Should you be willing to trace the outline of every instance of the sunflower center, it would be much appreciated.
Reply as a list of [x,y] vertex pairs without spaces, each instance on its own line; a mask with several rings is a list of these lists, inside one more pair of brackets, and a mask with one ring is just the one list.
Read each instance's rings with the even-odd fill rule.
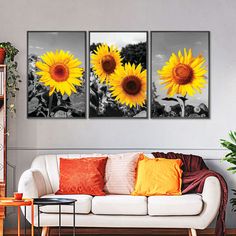
[[122,83],[122,87],[125,92],[130,95],[134,95],[138,94],[141,90],[141,85],[142,87],[140,79],[136,76],[128,76],[124,78]]
[[106,55],[102,58],[101,62],[103,70],[108,74],[109,74],[113,73],[116,67],[116,62],[114,58],[110,55]]
[[193,71],[191,67],[187,65],[183,64],[180,64],[176,66],[173,69],[173,75],[176,82],[181,85],[187,84],[192,81],[193,75]]
[[50,73],[54,81],[55,80],[57,82],[62,82],[67,80],[69,76],[69,70],[67,66],[63,64],[57,64],[53,65],[50,69]]

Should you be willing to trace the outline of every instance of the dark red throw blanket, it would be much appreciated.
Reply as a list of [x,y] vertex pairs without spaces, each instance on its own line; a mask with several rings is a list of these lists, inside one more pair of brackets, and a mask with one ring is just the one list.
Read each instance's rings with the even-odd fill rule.
[[183,171],[182,182],[183,182],[182,189],[182,193],[202,193],[203,188],[204,184],[206,178],[210,176],[214,176],[218,178],[221,186],[221,199],[218,217],[217,218],[215,233],[216,236],[225,236],[225,218],[226,208],[228,197],[228,190],[227,185],[223,177],[219,174],[213,171],[209,170],[202,158],[200,156],[181,154],[170,152],[169,153],[153,152],[154,157],[158,158],[177,159],[181,159],[183,163],[183,168],[182,166]]

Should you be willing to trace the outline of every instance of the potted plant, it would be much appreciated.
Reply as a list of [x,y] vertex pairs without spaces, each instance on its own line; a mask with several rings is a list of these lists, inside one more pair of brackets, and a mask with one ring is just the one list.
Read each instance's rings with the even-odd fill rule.
[[[15,99],[16,93],[19,89],[18,87],[18,83],[21,82],[19,74],[17,67],[18,65],[16,61],[15,60],[15,56],[18,54],[19,50],[14,47],[10,42],[1,42],[0,45],[0,60],[1,60],[1,52],[5,51],[5,57],[3,63],[5,63],[7,66],[7,78],[6,83],[7,95],[7,99],[8,103],[7,108],[11,113],[15,113]],[[0,61],[0,64],[2,64],[1,61]],[[4,54],[3,52],[2,55]]]
[[[229,141],[222,139],[221,140],[221,145],[224,147],[229,150],[229,154],[228,152],[223,159],[224,160],[228,162],[234,166],[228,167],[230,168],[226,169],[234,174],[236,173],[236,131],[230,131],[229,133],[230,141]],[[230,202],[232,205],[233,211],[236,212],[236,197],[230,200]],[[236,189],[232,189],[234,196],[236,196]]]

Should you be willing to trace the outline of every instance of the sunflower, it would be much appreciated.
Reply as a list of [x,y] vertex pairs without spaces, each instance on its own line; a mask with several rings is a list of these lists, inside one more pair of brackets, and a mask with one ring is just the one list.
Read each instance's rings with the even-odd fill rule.
[[107,44],[103,44],[98,46],[97,47],[93,54],[92,52],[91,58],[92,68],[94,72],[99,78],[101,83],[107,82],[105,83],[109,84],[110,80],[110,76],[115,72],[115,70],[120,68],[122,59],[121,58],[120,53],[117,48],[113,46],[108,46]]
[[82,82],[79,78],[81,78],[83,74],[83,68],[79,67],[82,63],[70,53],[62,50],[59,51],[57,50],[54,52],[47,52],[40,57],[43,61],[37,61],[36,66],[40,71],[36,72],[37,75],[41,76],[39,81],[45,85],[50,87],[49,97],[51,96],[55,90],[63,95],[66,93],[69,97],[72,92],[77,92],[74,85],[81,86]]
[[140,63],[136,68],[134,63],[132,66],[129,62],[122,67],[115,71],[115,73],[111,75],[110,85],[110,89],[113,97],[115,97],[115,100],[130,107],[131,108],[139,105],[140,107],[144,106],[146,98],[147,80],[147,74],[146,70],[142,70],[142,67]]
[[174,96],[176,94],[180,94],[183,96],[187,95],[193,96],[197,92],[201,93],[201,89],[204,88],[205,83],[206,85],[205,75],[207,72],[206,67],[204,64],[206,61],[204,57],[200,54],[196,57],[193,57],[191,48],[187,51],[185,47],[183,56],[180,50],[179,50],[177,55],[173,52],[169,59],[166,63],[162,68],[162,69],[157,71],[160,77],[161,83],[165,85],[165,89],[168,89],[166,93],[170,96]]

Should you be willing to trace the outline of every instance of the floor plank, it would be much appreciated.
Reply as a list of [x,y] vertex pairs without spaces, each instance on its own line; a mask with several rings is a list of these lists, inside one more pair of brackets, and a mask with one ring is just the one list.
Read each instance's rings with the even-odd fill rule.
[[[163,236],[171,235],[176,236],[185,236],[189,235],[187,229],[143,229],[111,228],[83,228],[81,229],[77,229],[76,231],[77,235],[91,235],[102,236],[106,235],[117,236],[136,235],[141,236],[146,236],[150,235]],[[207,229],[205,230],[197,230],[198,236],[206,236],[215,235],[214,233],[214,229]],[[17,229],[9,229],[4,231],[4,236],[16,236],[17,234]],[[72,229],[70,228],[63,228],[62,230],[62,234],[60,235],[67,236],[71,236],[72,234]],[[50,232],[50,236],[58,236],[58,229],[56,228],[51,228]],[[227,235],[229,236],[236,235],[236,229],[228,229],[227,231]],[[27,230],[27,236],[30,236],[30,230]],[[35,231],[35,235],[37,235],[37,228]],[[24,235],[24,231],[22,229],[22,235]]]

